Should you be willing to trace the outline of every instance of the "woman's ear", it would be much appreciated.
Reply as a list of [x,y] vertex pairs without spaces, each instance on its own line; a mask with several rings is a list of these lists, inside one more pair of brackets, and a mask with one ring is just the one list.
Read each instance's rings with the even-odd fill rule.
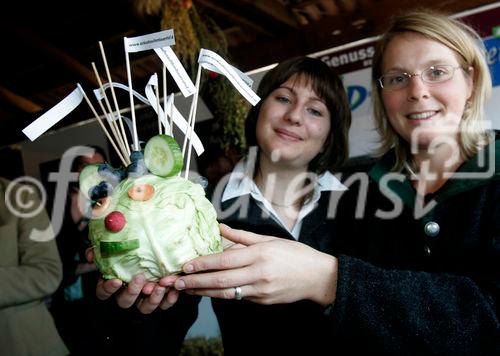
[[467,76],[466,74],[465,78],[467,86],[467,98],[469,101],[474,91],[475,73],[474,68],[471,66],[469,66],[466,71],[467,72]]

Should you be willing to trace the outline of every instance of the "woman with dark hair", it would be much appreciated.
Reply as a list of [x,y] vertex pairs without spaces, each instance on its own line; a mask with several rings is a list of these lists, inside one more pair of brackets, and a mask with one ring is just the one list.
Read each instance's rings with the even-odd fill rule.
[[[296,57],[284,61],[267,73],[261,81],[258,92],[263,101],[251,109],[246,124],[247,143],[251,146],[246,157],[238,163],[230,175],[223,178],[214,192],[212,202],[219,211],[219,220],[240,228],[258,233],[274,234],[284,240],[301,242],[326,253],[333,253],[335,240],[330,237],[334,222],[328,215],[329,203],[332,195],[339,194],[346,189],[331,173],[348,158],[348,133],[351,121],[351,114],[345,89],[339,76],[321,60],[305,57]],[[213,307],[218,319],[226,355],[257,354],[318,354],[327,348],[328,318],[324,315],[322,306],[307,300],[300,300],[294,303],[268,306],[256,304],[250,301],[213,300]],[[153,287],[142,280],[133,280],[128,287],[117,294],[118,303],[125,308],[135,303],[141,291],[150,297],[138,299],[137,305],[142,312],[150,312],[164,299],[159,307],[168,308],[177,300],[176,290],[164,297],[165,290],[158,286]],[[98,295],[102,298],[107,298],[119,289],[121,281],[111,280],[98,284]],[[242,246],[228,244],[225,249],[237,249]]]
[[[299,241],[326,253],[333,253],[333,241],[330,237],[333,222],[327,214],[331,195],[342,193],[346,189],[331,173],[348,158],[348,132],[351,120],[351,114],[345,90],[339,77],[323,61],[306,57],[296,57],[284,61],[264,75],[257,92],[263,100],[250,110],[246,123],[246,135],[249,151],[245,159],[237,164],[229,178],[219,183],[219,187],[215,190],[212,202],[219,211],[219,221],[241,229],[278,236],[284,239]],[[265,306],[248,301],[213,299],[212,304],[220,325],[225,355],[254,354],[270,353],[281,354],[292,354],[302,351],[316,354],[325,349],[327,320],[322,307],[310,301],[303,300],[288,304]]]

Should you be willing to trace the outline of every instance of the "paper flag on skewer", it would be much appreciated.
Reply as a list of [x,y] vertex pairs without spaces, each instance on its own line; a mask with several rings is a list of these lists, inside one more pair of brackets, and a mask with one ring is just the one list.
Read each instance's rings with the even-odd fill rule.
[[174,52],[170,47],[155,48],[154,50],[162,61],[176,83],[182,94],[186,97],[193,95],[196,89],[194,84]]
[[[194,85],[170,46],[175,44],[174,33],[172,29],[130,38],[124,38],[127,63],[127,72],[129,83],[128,87],[119,83],[107,83],[102,86],[103,91],[112,86],[129,91],[131,107],[134,142],[135,150],[140,149],[138,142],[133,101],[134,96],[146,104],[151,106],[158,115],[164,127],[166,132],[172,132],[172,125],[168,123],[167,118],[171,117],[171,122],[176,125],[190,142],[189,154],[193,146],[198,156],[203,153],[204,149],[200,139],[193,130],[195,122],[197,95],[195,95],[190,113],[191,126],[173,104],[173,95],[165,104],[166,113],[161,108],[153,89],[158,86],[158,80],[156,74],[151,78],[146,87],[146,98],[132,89],[129,59],[127,53],[154,49],[173,77],[185,97],[197,93],[199,84]],[[221,74],[227,77],[239,92],[254,106],[261,100],[251,88],[253,81],[243,73],[228,63],[215,52],[205,49],[201,49],[198,61],[201,67]],[[49,129],[76,108],[82,101],[85,93],[79,86],[63,100],[39,118],[25,128],[22,132],[33,141]],[[112,114],[106,115],[107,121],[113,121],[121,117],[119,112]],[[99,88],[94,90],[94,95],[99,101],[103,100],[103,93]]]
[[[173,123],[178,127],[181,132],[185,135],[187,134],[188,126],[187,120],[183,116],[172,103],[172,109],[167,109],[167,117],[172,117]],[[194,131],[191,137],[193,146],[198,156],[204,152],[204,148],[202,143],[200,139]],[[145,104],[151,106],[153,110],[158,113],[157,109],[157,105],[153,105],[148,99],[133,89],[131,94]],[[112,84],[114,88],[118,88],[129,92],[128,86],[117,82],[113,82]],[[103,100],[103,97],[99,89],[95,89],[94,92],[95,97],[99,100]],[[110,83],[103,84],[103,89],[106,90],[110,87]],[[160,107],[160,115],[166,115]],[[167,104],[168,107],[168,101]]]
[[170,132],[170,126],[163,111],[159,106],[159,103],[156,96],[154,88],[158,86],[158,79],[157,74],[153,74],[150,78],[145,88],[145,93],[149,103],[154,110],[158,116],[166,131],[166,132]]
[[21,131],[32,141],[33,141],[74,110],[83,100],[83,94],[78,87],[65,98],[52,108],[29,125]]
[[175,40],[174,33],[172,29],[166,30],[135,37],[124,37],[125,50],[127,53],[136,52],[171,46],[175,44]]
[[140,149],[137,132],[135,112],[134,98],[133,94],[131,69],[129,55],[130,52],[138,52],[158,48],[167,47],[175,44],[174,32],[171,28],[170,30],[161,31],[145,35],[130,38],[124,37],[124,43],[126,58],[126,66],[129,91],[129,96],[134,135],[133,134],[134,148],[138,152]]
[[205,49],[201,49],[200,52],[198,62],[204,68],[221,74],[227,77],[233,85],[250,104],[255,105],[260,101],[260,97],[251,89],[252,80],[228,63],[220,56],[215,52]]

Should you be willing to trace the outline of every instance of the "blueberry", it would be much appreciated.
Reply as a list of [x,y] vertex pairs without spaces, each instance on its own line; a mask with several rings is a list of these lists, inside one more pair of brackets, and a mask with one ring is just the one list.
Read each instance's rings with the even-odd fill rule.
[[129,177],[136,178],[140,177],[148,173],[148,170],[144,162],[144,160],[140,160],[138,161],[132,162],[127,168],[127,173]]
[[99,185],[98,185],[91,187],[89,190],[88,195],[92,201],[97,201],[99,198]]
[[103,176],[105,176],[108,174],[112,173],[114,169],[111,165],[107,164],[108,163],[98,164],[98,173]]
[[115,169],[108,164],[100,164],[98,168],[98,172],[100,176],[104,178],[105,181],[109,182],[112,186],[117,186],[121,180],[125,177],[124,173],[118,169]]
[[91,200],[96,201],[101,198],[106,197],[112,195],[113,190],[113,186],[108,182],[104,181],[102,181],[97,185],[92,187],[89,192],[89,197],[90,195]]
[[116,169],[115,172],[114,172],[119,179],[119,181],[121,181],[127,178],[127,174],[126,169]]
[[130,155],[130,159],[132,162],[136,162],[140,160],[144,160],[144,156],[142,152],[143,151],[132,151]]
[[108,182],[101,182],[99,185],[100,193],[101,197],[104,197],[112,195],[114,187]]

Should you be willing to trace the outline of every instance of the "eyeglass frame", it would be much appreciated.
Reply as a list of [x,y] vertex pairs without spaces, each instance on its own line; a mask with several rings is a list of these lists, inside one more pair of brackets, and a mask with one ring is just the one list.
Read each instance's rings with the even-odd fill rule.
[[[459,65],[458,66],[454,66],[450,64],[441,64],[439,65],[434,65],[429,67],[425,69],[419,73],[395,72],[393,74],[399,74],[405,76],[408,80],[406,84],[402,87],[393,89],[389,89],[383,85],[382,80],[387,74],[380,76],[377,81],[381,89],[388,91],[395,91],[400,90],[406,88],[409,84],[411,79],[416,76],[419,76],[422,82],[427,85],[434,85],[444,83],[452,79],[456,70],[459,69],[466,71],[467,69]],[[453,71],[450,77],[442,81],[433,82],[429,82],[423,79],[423,74],[428,71],[428,70],[435,69],[438,67],[451,67]]]

